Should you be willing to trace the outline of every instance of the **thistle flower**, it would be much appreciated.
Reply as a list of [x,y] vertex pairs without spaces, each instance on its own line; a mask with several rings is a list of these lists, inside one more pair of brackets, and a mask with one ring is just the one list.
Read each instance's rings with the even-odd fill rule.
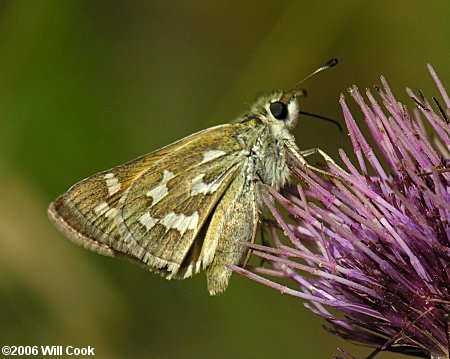
[[[254,253],[270,264],[270,268],[260,266],[253,271],[233,266],[235,271],[275,289],[306,300],[305,306],[328,322],[328,331],[349,340],[377,348],[369,357],[384,349],[423,358],[449,358],[450,294],[450,171],[450,127],[448,123],[450,100],[433,68],[429,65],[429,70],[443,99],[445,110],[434,98],[436,111],[421,92],[418,97],[407,89],[417,108],[410,114],[405,106],[395,99],[385,79],[381,78],[382,88],[375,87],[385,109],[379,104],[370,90],[366,91],[366,101],[356,86],[348,91],[363,113],[366,125],[378,149],[378,155],[369,144],[354,119],[342,95],[340,102],[356,158],[357,167],[342,149],[339,153],[346,169],[342,169],[329,158],[325,158],[330,176],[319,175],[292,156],[292,171],[299,179],[302,185],[290,185],[281,194],[268,187],[264,201],[277,221],[267,222],[275,246],[251,244]],[[285,221],[279,209],[279,204],[288,212],[293,220]],[[289,287],[268,278],[268,276],[288,279]],[[427,135],[426,129],[430,125],[435,131],[433,143]],[[280,240],[277,228],[282,229],[288,240]],[[389,169],[384,169],[378,158],[383,158]],[[352,356],[342,351],[347,358]]]

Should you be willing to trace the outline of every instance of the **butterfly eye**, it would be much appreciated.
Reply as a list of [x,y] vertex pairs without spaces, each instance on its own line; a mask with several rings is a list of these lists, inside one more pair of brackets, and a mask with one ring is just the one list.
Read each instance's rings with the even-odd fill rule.
[[279,120],[283,120],[287,118],[288,114],[288,110],[287,106],[284,102],[278,101],[277,101],[270,104],[270,111],[273,116],[274,117]]

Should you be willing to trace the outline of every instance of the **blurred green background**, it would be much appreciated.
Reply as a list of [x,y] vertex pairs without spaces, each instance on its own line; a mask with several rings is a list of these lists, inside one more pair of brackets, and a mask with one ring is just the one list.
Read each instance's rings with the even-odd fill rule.
[[[287,88],[332,57],[339,57],[339,66],[304,83],[310,95],[303,100],[303,109],[343,121],[337,99],[353,82],[363,88],[378,83],[379,75],[384,74],[399,98],[411,104],[403,90],[405,86],[423,89],[426,94],[438,94],[426,70],[426,62],[432,62],[445,84],[450,78],[450,1],[444,1],[241,1],[117,1],[1,0],[0,5],[0,345],[93,345],[97,358],[268,358],[330,358],[340,345],[359,357],[367,355],[371,350],[354,346],[324,332],[321,321],[303,307],[302,302],[235,275],[227,292],[218,298],[208,297],[203,274],[185,282],[167,282],[127,262],[103,257],[75,246],[56,231],[47,219],[46,208],[50,201],[80,179],[160,147],[200,129],[232,120],[249,107],[259,94],[278,87]],[[310,118],[302,118],[295,133],[300,148],[321,147],[335,157],[340,138],[333,126]],[[396,358],[400,356],[384,352],[379,359]]]

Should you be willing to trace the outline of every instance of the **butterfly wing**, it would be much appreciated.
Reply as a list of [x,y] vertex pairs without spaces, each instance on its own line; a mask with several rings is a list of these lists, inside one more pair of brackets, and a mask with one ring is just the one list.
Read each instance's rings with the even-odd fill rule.
[[[245,170],[235,176],[235,177],[215,210],[206,234],[202,251],[205,257],[211,256],[211,262],[206,269],[207,283],[210,294],[213,295],[219,294],[227,288],[232,271],[228,268],[227,264],[244,265],[248,259],[249,247],[241,244],[243,242],[254,242],[260,217],[260,209],[258,203],[260,196],[260,186],[259,182],[255,182],[254,178],[249,178]],[[213,255],[217,253],[221,255]]]
[[78,244],[104,255],[129,257],[150,268],[155,269],[169,278],[183,272],[182,277],[186,277],[199,271],[201,265],[197,264],[192,268],[192,263],[202,263],[204,267],[212,260],[211,255],[206,256],[202,254],[203,237],[210,219],[210,215],[226,191],[232,181],[241,170],[243,162],[258,134],[257,127],[240,124],[229,124],[215,127],[202,131],[152,153],[88,178],[75,185],[49,206],[49,217],[65,235]]

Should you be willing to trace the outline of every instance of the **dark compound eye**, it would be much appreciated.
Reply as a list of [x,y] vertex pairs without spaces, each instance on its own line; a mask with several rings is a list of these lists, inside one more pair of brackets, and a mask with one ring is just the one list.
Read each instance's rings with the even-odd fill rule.
[[270,111],[273,116],[277,119],[282,120],[286,119],[288,115],[288,110],[287,106],[284,102],[278,101],[270,104]]

